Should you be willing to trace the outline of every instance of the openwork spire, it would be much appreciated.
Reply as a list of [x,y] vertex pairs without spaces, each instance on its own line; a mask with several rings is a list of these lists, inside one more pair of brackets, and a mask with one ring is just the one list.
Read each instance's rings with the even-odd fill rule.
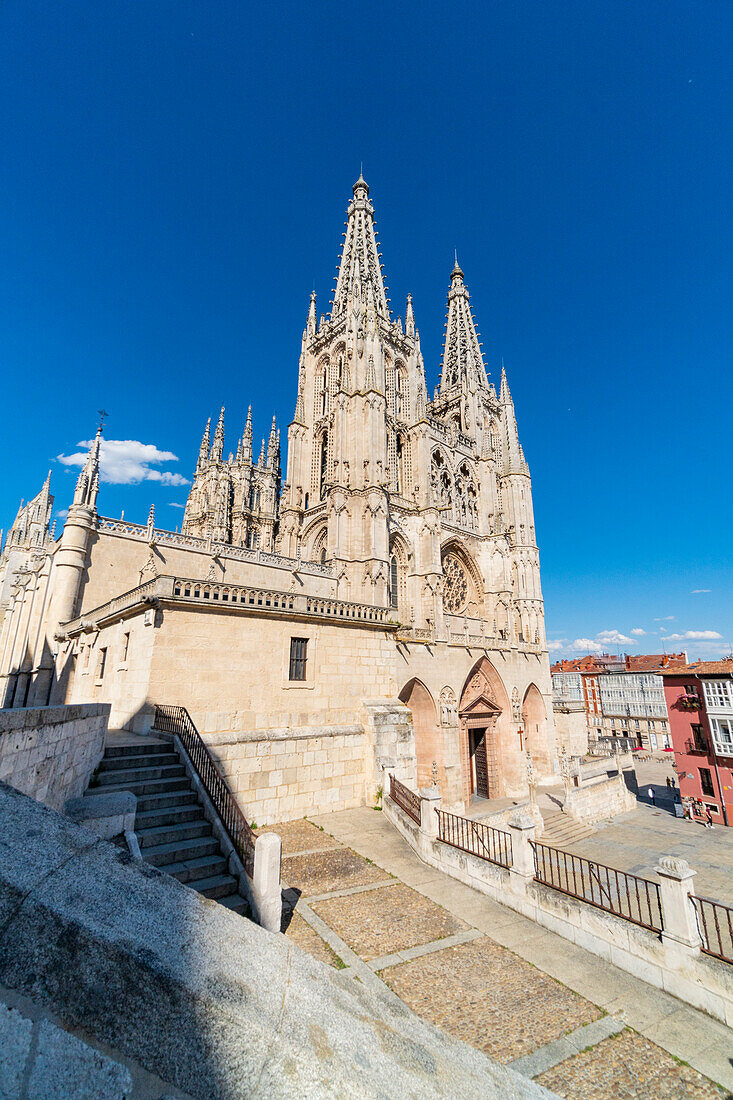
[[73,503],[77,505],[83,505],[91,509],[95,509],[99,486],[99,464],[102,435],[102,425],[100,424],[95,438],[88,453],[85,463],[80,472],[77,482]]
[[225,408],[222,406],[217,427],[215,431],[210,457],[215,461],[220,461],[222,457],[224,437],[224,420]]
[[463,274],[456,257],[448,297],[448,309],[445,341],[440,388],[442,394],[467,381],[469,390],[478,387],[489,388],[482,354],[470,306],[469,294],[464,282]]
[[353,187],[354,197],[348,208],[348,219],[331,315],[332,321],[358,306],[370,308],[386,320],[391,319],[382,274],[374,226],[373,207],[369,199],[369,189],[361,174]]

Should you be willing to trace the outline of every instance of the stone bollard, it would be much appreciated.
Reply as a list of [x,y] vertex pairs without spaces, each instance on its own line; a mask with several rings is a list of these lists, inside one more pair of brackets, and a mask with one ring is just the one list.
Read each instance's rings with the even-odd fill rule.
[[662,856],[655,870],[660,878],[660,891],[663,929],[662,942],[676,954],[693,955],[700,954],[701,940],[694,905],[689,896],[692,892],[692,882],[697,872],[682,858],[671,856]]
[[441,808],[441,793],[438,787],[431,787],[420,790],[421,804],[421,820],[420,827],[421,835],[432,841],[438,837],[438,815],[435,811]]
[[282,911],[282,895],[280,874],[281,868],[281,839],[277,833],[264,833],[256,837],[255,845],[254,866],[252,885],[252,894],[258,923],[270,932],[280,932]]
[[527,885],[533,880],[535,872],[534,852],[531,843],[534,839],[536,826],[534,820],[529,814],[519,811],[508,820],[508,824],[512,842],[512,865],[510,871],[510,889],[514,892],[522,895],[526,893]]

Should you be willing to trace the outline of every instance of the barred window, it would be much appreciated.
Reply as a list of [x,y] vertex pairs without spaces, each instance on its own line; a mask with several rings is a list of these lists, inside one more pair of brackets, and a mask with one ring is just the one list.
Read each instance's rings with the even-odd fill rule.
[[107,648],[100,648],[99,654],[97,676],[97,680],[102,680],[104,676],[107,654]]
[[309,639],[301,638],[291,638],[290,651],[290,658],[289,679],[292,681],[306,681],[306,676],[307,644]]
[[714,790],[711,772],[708,768],[700,768],[699,771],[702,794],[708,796],[714,796]]

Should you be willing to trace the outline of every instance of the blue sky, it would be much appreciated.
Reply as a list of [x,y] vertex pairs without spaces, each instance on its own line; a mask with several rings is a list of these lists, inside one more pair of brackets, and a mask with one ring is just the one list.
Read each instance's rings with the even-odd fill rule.
[[35,493],[50,466],[58,509],[68,506],[76,469],[61,462],[93,434],[100,406],[109,410],[106,435],[118,443],[99,510],[144,522],[153,501],[160,526],[178,525],[205,418],[225,403],[231,447],[252,402],[256,434],[266,434],[273,412],[284,427],[293,415],[300,338],[312,286],[326,310],[347,201],[361,162],[371,188],[394,311],[411,291],[431,388],[437,379],[448,277],[457,247],[493,378],[504,356],[533,480],[549,638],[558,656],[593,647],[715,655],[733,646],[731,403],[733,328],[733,6],[718,2],[579,2],[253,5],[236,0],[69,0],[61,6],[35,0],[6,0],[0,7],[0,101],[4,121],[0,179],[0,362],[2,366],[0,525],[9,526],[19,501]]

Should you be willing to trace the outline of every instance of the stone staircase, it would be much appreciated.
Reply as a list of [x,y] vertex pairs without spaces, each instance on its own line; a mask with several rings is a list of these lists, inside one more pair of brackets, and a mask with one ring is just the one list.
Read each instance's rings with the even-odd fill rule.
[[576,842],[594,834],[596,830],[591,826],[577,821],[569,815],[564,813],[558,809],[548,809],[541,806],[541,811],[544,823],[544,832],[538,840],[553,847],[564,848]]
[[227,861],[198,800],[197,795],[172,742],[154,737],[131,737],[126,744],[124,736],[107,745],[92,787],[86,793],[87,797],[114,791],[130,791],[137,796],[135,831],[144,861],[164,871],[209,898],[242,915],[249,915],[249,904],[238,892],[238,881],[227,872]]

